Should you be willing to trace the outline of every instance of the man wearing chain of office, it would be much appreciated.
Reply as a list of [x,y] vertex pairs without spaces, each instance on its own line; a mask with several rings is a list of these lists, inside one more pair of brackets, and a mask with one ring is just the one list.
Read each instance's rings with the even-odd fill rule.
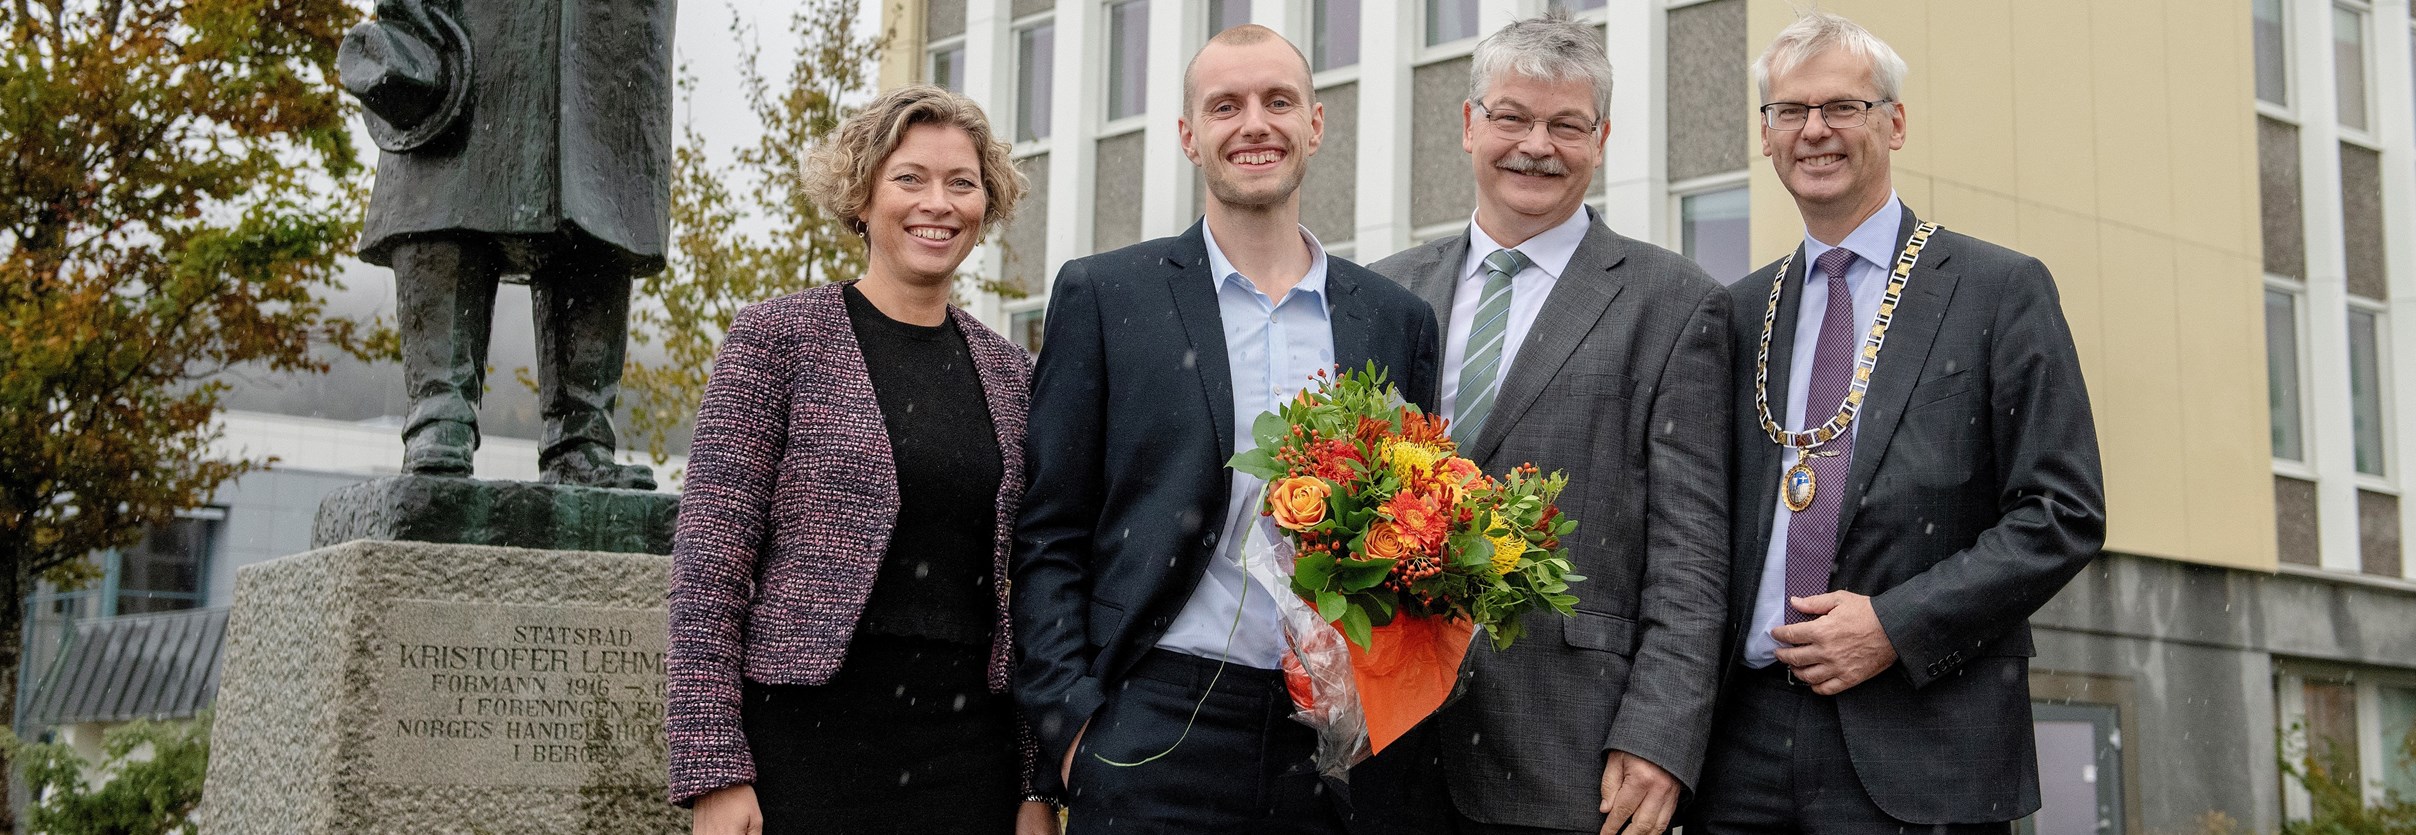
[[1752,68],[1762,99],[1761,145],[1806,224],[1800,247],[1733,285],[1737,473],[1727,671],[1701,788],[1687,814],[1689,833],[1876,832],[1919,826],[1939,832],[2000,832],[2041,805],[2026,676],[2033,643],[2026,621],[2098,552],[2105,531],[2102,478],[2087,392],[2051,274],[2039,260],[1920,219],[1893,191],[1889,155],[1906,142],[1905,63],[1888,45],[1851,20],[1815,11],[1785,28]]

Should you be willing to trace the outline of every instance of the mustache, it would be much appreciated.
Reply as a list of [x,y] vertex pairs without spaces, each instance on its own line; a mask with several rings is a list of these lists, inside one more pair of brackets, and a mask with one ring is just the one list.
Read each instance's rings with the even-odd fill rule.
[[1548,157],[1537,157],[1515,152],[1496,163],[1496,168],[1522,174],[1531,174],[1551,176],[1560,176],[1568,173],[1566,166],[1559,159]]

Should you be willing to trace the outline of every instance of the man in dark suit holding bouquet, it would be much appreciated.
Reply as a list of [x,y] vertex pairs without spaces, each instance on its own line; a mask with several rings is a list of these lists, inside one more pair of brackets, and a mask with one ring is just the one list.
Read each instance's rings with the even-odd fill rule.
[[1246,577],[1239,560],[1248,528],[1257,520],[1262,483],[1225,466],[1237,449],[1249,449],[1251,421],[1308,386],[1317,371],[1377,364],[1421,407],[1433,404],[1436,339],[1427,305],[1382,277],[1326,253],[1299,222],[1298,187],[1323,131],[1306,60],[1270,29],[1246,25],[1221,33],[1196,56],[1186,78],[1180,136],[1210,188],[1205,218],[1184,234],[1068,262],[1053,283],[1026,444],[1030,481],[1014,552],[1012,612],[1020,651],[1015,687],[1070,812],[1070,831],[1339,832],[1345,815],[1310,763],[1315,736],[1295,721],[1279,667],[1284,648],[1271,593]]

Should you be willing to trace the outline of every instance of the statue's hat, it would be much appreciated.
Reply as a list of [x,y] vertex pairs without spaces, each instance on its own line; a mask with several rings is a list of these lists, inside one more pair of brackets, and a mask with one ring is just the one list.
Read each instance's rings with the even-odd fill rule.
[[379,3],[380,17],[353,27],[342,40],[338,55],[339,77],[344,88],[364,104],[364,120],[375,145],[388,152],[409,152],[444,135],[460,118],[469,97],[471,65],[470,44],[461,26],[445,11],[421,0],[387,0]]

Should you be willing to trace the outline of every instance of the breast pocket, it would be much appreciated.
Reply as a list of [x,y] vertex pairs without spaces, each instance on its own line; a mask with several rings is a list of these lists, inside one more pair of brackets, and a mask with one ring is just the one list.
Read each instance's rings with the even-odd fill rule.
[[1563,623],[1564,639],[1570,646],[1613,653],[1623,656],[1632,656],[1636,646],[1636,629],[1633,621],[1623,617],[1579,609]]

